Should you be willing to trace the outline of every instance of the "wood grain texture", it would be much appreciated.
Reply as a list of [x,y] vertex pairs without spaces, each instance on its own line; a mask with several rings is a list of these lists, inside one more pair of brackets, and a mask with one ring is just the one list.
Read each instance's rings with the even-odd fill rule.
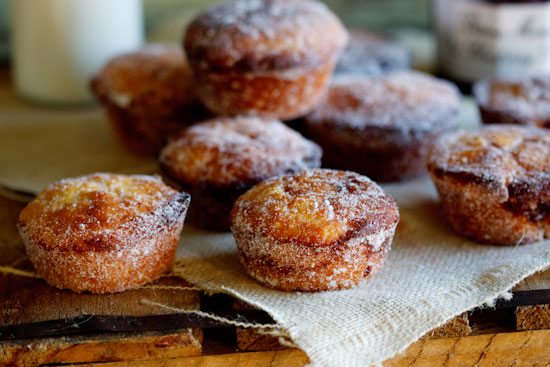
[[[112,315],[141,316],[161,314],[167,314],[166,310],[145,304],[141,301],[149,300],[165,304],[174,307],[189,309],[198,309],[200,300],[199,292],[195,291],[156,289],[140,289],[105,295],[96,295],[87,293],[79,294],[50,287],[43,280],[9,275],[0,277],[0,326],[11,325],[67,318],[82,315]],[[165,285],[188,286],[190,285],[181,279],[169,277],[160,279],[152,284]]]
[[[237,345],[240,351],[250,352],[263,351],[276,351],[288,349],[288,347],[284,346],[279,343],[278,339],[272,336],[259,334],[255,329],[236,328],[236,335]],[[256,308],[240,300],[234,300],[233,305],[233,310],[247,310],[254,309]]]
[[5,365],[21,367],[60,363],[72,363],[118,361],[122,360],[127,361],[157,359],[164,358],[169,359],[187,356],[201,356],[201,334],[187,329],[181,329],[168,332],[145,332],[137,334],[132,333],[110,334],[104,334],[92,336],[66,337],[29,340],[19,340],[0,344],[0,365]]
[[525,279],[518,284],[513,290],[516,291],[524,291],[535,290],[550,289],[550,269],[537,273]]
[[529,330],[550,329],[550,305],[546,304],[547,305],[520,306],[516,308],[516,330]]
[[[550,354],[547,349],[550,344],[550,330],[515,332],[451,338],[435,339],[423,339],[412,345],[401,355],[384,362],[384,367],[491,367],[527,367],[546,366],[550,364]],[[301,351],[294,349],[279,351],[256,352],[185,358],[178,358],[170,360],[149,361],[139,365],[146,367],[161,367],[191,366],[214,367],[277,366],[304,366],[308,360],[306,355]],[[116,362],[103,364],[85,364],[79,366],[90,367],[126,367],[132,365],[126,362]]]
[[[516,308],[515,316],[516,318],[516,330],[531,330],[550,329],[550,305],[546,304],[540,305],[520,306]],[[550,289],[550,269],[537,273],[525,279],[514,288],[515,291],[525,291]]]
[[486,367],[490,366],[501,367],[513,367],[520,366],[524,367],[545,366],[550,364],[550,353],[548,352],[550,343],[550,330],[542,330],[538,331],[530,331],[481,335],[455,338],[420,340],[409,347],[403,355],[390,359],[383,364],[387,367],[438,367],[469,366]]
[[456,317],[448,321],[448,322],[426,334],[423,338],[429,339],[430,338],[442,338],[455,337],[466,336],[471,334],[472,330],[469,323],[468,313],[464,312]]
[[[148,361],[140,362],[140,367],[180,367],[184,366],[203,367],[294,367],[303,366],[308,363],[308,358],[304,352],[296,349],[289,350],[261,352],[238,353],[221,355],[181,358],[165,360]],[[135,365],[130,362],[113,362],[111,363],[99,363],[72,365],[75,367],[129,367]]]

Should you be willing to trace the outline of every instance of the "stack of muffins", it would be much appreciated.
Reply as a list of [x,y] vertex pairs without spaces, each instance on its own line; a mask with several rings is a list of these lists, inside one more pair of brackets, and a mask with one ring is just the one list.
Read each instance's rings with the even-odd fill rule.
[[[193,199],[187,219],[193,226],[213,230],[229,230],[229,214],[236,199],[254,185],[266,179],[303,168],[326,168],[350,170],[366,175],[377,181],[399,181],[426,173],[425,162],[428,144],[435,136],[456,127],[460,99],[458,91],[452,84],[418,72],[409,71],[410,55],[403,46],[373,33],[355,30],[348,33],[334,14],[322,4],[314,1],[297,2],[290,0],[252,1],[247,0],[226,3],[209,9],[197,17],[187,28],[183,42],[185,57],[177,47],[143,51],[119,57],[110,62],[92,82],[92,88],[106,107],[118,135],[127,146],[141,152],[159,152],[162,175],[173,187],[192,193]],[[299,119],[303,125],[300,130],[309,141],[279,122]],[[196,122],[201,103],[213,118],[186,129],[181,129]],[[173,123],[175,114],[160,114],[153,101],[169,110],[183,112],[179,126]],[[173,60],[176,53],[182,61],[168,66],[166,59]],[[120,100],[126,103],[126,114],[114,113],[122,108]],[[137,85],[133,92],[129,86],[132,79]],[[126,80],[124,91],[120,86],[120,79]],[[182,77],[177,81],[171,76],[176,74]],[[144,65],[146,57],[151,65]],[[135,143],[141,135],[141,144]]]
[[[191,225],[208,230],[233,231],[241,262],[250,276],[266,286],[287,291],[318,291],[350,288],[377,271],[387,257],[399,219],[397,204],[374,181],[403,181],[430,172],[451,223],[459,233],[482,242],[506,245],[533,242],[550,236],[550,133],[537,127],[495,127],[469,132],[456,132],[461,97],[456,87],[449,82],[406,69],[411,62],[408,52],[394,43],[368,33],[353,31],[351,38],[336,16],[324,5],[314,0],[237,0],[207,9],[187,27],[182,48],[175,46],[154,46],[112,59],[91,83],[92,89],[106,109],[120,141],[135,152],[157,155],[165,184],[156,178],[91,175],[50,185],[23,213],[18,224],[32,261],[49,284],[78,291],[109,292],[135,287],[155,278],[170,267],[186,212]],[[477,87],[484,115],[500,121],[509,115],[524,124],[545,125],[549,119],[544,104],[548,94],[531,92],[531,84],[543,91],[547,83],[537,79],[524,88],[504,83]],[[508,95],[535,103],[534,112],[523,106],[519,114],[506,112]],[[304,136],[281,122],[300,119]],[[49,223],[58,223],[46,232],[42,229]]]
[[[196,17],[186,29],[182,50],[175,46],[150,48],[115,58],[92,80],[92,89],[106,108],[119,139],[132,150],[146,154],[158,154],[161,173],[165,182],[192,197],[187,219],[193,226],[208,230],[233,231],[242,261],[249,274],[264,284],[278,289],[315,291],[350,287],[375,272],[387,256],[399,218],[396,202],[368,178],[355,173],[336,170],[350,169],[386,180],[399,180],[423,173],[427,142],[435,135],[455,127],[459,96],[454,87],[429,76],[407,71],[390,73],[410,66],[410,54],[404,47],[378,35],[363,31],[348,32],[334,14],[322,3],[312,0],[238,0],[213,7]],[[376,114],[357,119],[370,104],[389,111],[399,109],[402,113],[381,121]],[[301,121],[305,137],[281,121]],[[376,89],[371,98],[360,94],[371,85]],[[383,100],[386,93],[395,94],[391,101]],[[393,146],[401,149],[397,155],[390,152]],[[400,95],[405,95],[406,103],[399,103]],[[338,77],[332,78],[336,66]],[[384,165],[380,170],[374,162]]]
[[[347,32],[338,19],[325,5],[313,0],[238,0],[213,7],[196,17],[186,29],[183,45],[185,57],[177,47],[159,49],[155,55],[149,50],[121,56],[110,62],[92,83],[92,88],[106,107],[119,137],[129,148],[144,153],[157,152],[163,178],[172,188],[192,194],[187,219],[193,226],[208,230],[233,231],[243,264],[251,276],[269,286],[286,290],[325,290],[352,286],[376,271],[387,255],[399,217],[395,202],[364,174],[377,181],[400,181],[426,173],[425,161],[429,143],[437,136],[456,127],[460,96],[453,84],[408,69],[411,56],[405,48],[383,37],[364,31]],[[168,110],[183,112],[179,127],[173,123],[175,114],[146,113],[152,109],[138,99],[157,101]],[[281,122],[300,119],[303,136]],[[180,65],[166,63],[167,54],[178,54]],[[146,60],[152,65],[132,65],[128,60]],[[184,84],[188,98],[177,98],[181,92]],[[186,80],[174,81],[173,74],[185,76]],[[133,89],[129,86],[131,80],[140,85]],[[149,88],[141,83],[149,83],[160,88]],[[133,96],[148,90],[150,95]],[[125,109],[125,114],[111,112]],[[128,83],[116,83],[120,78]]]

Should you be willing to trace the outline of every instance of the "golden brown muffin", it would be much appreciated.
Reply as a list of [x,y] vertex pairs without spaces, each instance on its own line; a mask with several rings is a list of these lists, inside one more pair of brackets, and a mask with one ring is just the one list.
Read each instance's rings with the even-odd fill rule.
[[334,72],[337,75],[357,74],[362,75],[375,76],[396,70],[409,69],[411,64],[411,55],[405,46],[382,35],[369,31],[354,29],[349,31],[350,37],[348,45],[342,52],[340,56]]
[[141,50],[116,57],[107,63],[91,82],[91,89],[106,110],[118,138],[125,146],[135,152],[146,155],[156,155],[169,136],[182,128],[200,120],[208,115],[205,109],[198,102],[192,87],[191,71],[183,52],[179,46],[150,45]]
[[428,158],[428,167],[439,194],[443,208],[451,224],[457,232],[481,242],[499,245],[518,245],[542,240],[550,236],[550,132],[539,128],[508,125],[495,125],[474,131],[456,132],[444,135],[434,145]]
[[509,123],[550,128],[550,76],[537,76],[520,79],[505,79],[483,80],[475,84],[473,90],[480,109],[482,120],[485,123]]
[[184,44],[196,81],[196,92],[203,103],[214,113],[222,115],[262,115],[286,120],[304,115],[319,101],[325,91],[337,58],[347,41],[347,32],[333,13],[324,5],[314,0],[237,0],[212,7],[197,17],[187,28]]
[[352,170],[368,176],[376,181],[399,181],[420,175],[426,172],[425,161],[428,147],[435,137],[443,132],[457,128],[460,96],[456,87],[449,83],[418,72],[408,71],[397,71],[377,77],[349,76],[335,78],[331,84],[327,97],[305,120],[306,136],[317,142],[323,149],[323,166],[329,168]]
[[197,227],[222,231],[229,230],[229,216],[235,200],[252,186],[268,178],[287,173],[303,168],[319,167],[322,153],[320,148],[277,120],[257,117],[238,117],[236,118],[218,118],[192,126],[173,139],[162,151],[160,157],[160,164],[166,180],[173,186],[192,194],[193,202],[189,209],[188,222]]
[[128,176],[109,174],[96,174],[58,181],[50,185],[23,209],[19,217],[18,228],[28,255],[38,273],[51,285],[61,289],[68,289],[75,292],[110,293],[135,288],[159,277],[162,273],[171,269],[190,198],[188,194],[178,192],[168,187],[157,177],[136,175]]
[[398,209],[393,199],[367,177],[351,172],[315,169],[299,171],[293,174],[267,180],[255,186],[238,199],[232,212],[232,229],[239,251],[240,259],[249,275],[264,285],[284,291],[319,291],[349,288],[375,273],[380,268],[388,253],[399,218]]

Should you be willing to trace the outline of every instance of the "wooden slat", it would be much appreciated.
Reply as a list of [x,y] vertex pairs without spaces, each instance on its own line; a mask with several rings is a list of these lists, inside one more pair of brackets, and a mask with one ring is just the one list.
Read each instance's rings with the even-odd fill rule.
[[433,367],[472,366],[483,367],[487,366],[510,367],[515,367],[519,366],[526,367],[545,366],[550,364],[550,354],[548,350],[550,343],[550,330],[542,330],[538,331],[531,331],[491,334],[454,338],[420,340],[409,347],[404,355],[393,358],[383,364],[388,367]]
[[426,334],[423,338],[443,338],[456,337],[467,336],[471,334],[472,330],[469,324],[469,320],[467,311],[448,321],[448,322]]
[[[147,361],[139,363],[140,367],[174,367],[189,366],[212,367],[289,367],[304,366],[308,361],[307,355],[299,350],[294,349],[290,350],[263,352],[238,353],[221,355],[184,358],[180,358],[165,360]],[[114,362],[110,363],[98,363],[75,365],[75,367],[126,367],[133,366],[133,363],[123,362]]]
[[548,270],[541,272],[535,274],[525,279],[516,286],[513,290],[516,291],[524,291],[535,290],[550,289],[550,268]]
[[[150,300],[176,307],[188,309],[200,309],[200,293],[195,291],[156,289],[138,289],[109,295],[79,294],[68,291],[64,291],[48,286],[43,280],[14,276],[0,277],[0,326],[12,325],[68,318],[83,315],[105,315],[142,316],[160,314],[166,314],[165,310],[144,304],[142,300]],[[162,278],[153,284],[163,285],[190,286],[184,281],[177,278]]]
[[550,329],[550,305],[546,304],[547,305],[525,306],[521,306],[516,308],[516,326],[517,330],[529,330]]
[[[385,367],[466,367],[470,366],[485,367],[493,366],[504,367],[527,367],[546,366],[550,364],[550,354],[547,349],[550,344],[550,330],[490,334],[485,335],[438,339],[423,339],[412,345],[401,355],[384,362]],[[304,366],[307,362],[307,356],[301,351],[294,349],[279,351],[256,352],[185,358],[144,362],[140,365],[146,367],[165,367],[188,366],[215,367],[272,366]],[[125,367],[131,365],[126,362],[116,362],[103,364],[84,364],[83,367]]]
[[[516,308],[516,326],[517,330],[529,330],[550,329],[550,305],[545,304],[543,305],[537,305],[521,306]],[[525,291],[550,289],[550,269],[526,278],[514,288],[514,291]]]
[[144,360],[165,358],[169,359],[187,356],[201,356],[200,334],[194,333],[189,328],[167,332],[145,332],[137,334],[131,333],[104,334],[93,336],[67,337],[12,341],[0,344],[0,365],[19,367],[59,363],[71,363]]

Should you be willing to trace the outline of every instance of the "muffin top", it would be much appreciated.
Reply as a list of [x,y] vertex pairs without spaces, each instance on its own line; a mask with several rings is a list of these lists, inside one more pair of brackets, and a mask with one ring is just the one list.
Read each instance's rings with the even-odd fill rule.
[[395,70],[408,69],[411,63],[411,56],[409,51],[402,45],[379,34],[363,30],[354,29],[350,31],[350,37],[349,42],[341,54],[335,69],[335,74],[359,74],[372,76],[379,75]]
[[347,43],[347,32],[338,19],[324,4],[314,0],[237,0],[209,8],[195,19],[187,28],[184,41],[185,49],[194,68],[202,70],[218,72],[236,71],[241,72],[256,71],[254,72],[281,70],[306,66],[315,66],[338,54]]
[[428,168],[436,177],[444,175],[450,176],[461,182],[471,182],[483,185],[506,201],[511,196],[534,195],[543,194],[550,197],[550,137],[550,131],[539,128],[504,124],[484,127],[474,131],[463,131],[446,134],[439,138],[432,148],[428,158]]
[[189,195],[177,192],[164,184],[158,177],[141,175],[128,176],[111,174],[94,174],[59,181],[49,185],[32,201],[22,210],[18,223],[20,232],[48,250],[84,252],[89,251],[96,252],[118,250],[125,246],[139,246],[140,241],[147,240],[159,232],[175,223],[186,210],[189,203]]
[[310,124],[323,124],[337,129],[356,130],[362,130],[370,128],[378,128],[386,130],[409,131],[421,131],[453,127],[457,125],[457,120],[460,103],[460,96],[456,87],[450,83],[419,72],[411,71],[397,71],[376,77],[371,77],[354,75],[337,77],[333,80],[326,98],[305,120]]
[[195,103],[196,98],[192,88],[192,78],[190,68],[181,47],[174,45],[170,46],[157,44],[148,46],[140,50],[118,56],[109,61],[93,79],[91,83],[91,88],[100,101],[107,104],[113,104],[118,107],[139,115],[151,115],[157,118],[161,117],[170,116],[182,109]]
[[235,118],[218,118],[192,126],[173,138],[162,151],[160,157],[161,167],[172,179],[188,185],[207,184],[219,187],[253,184],[264,179],[303,168],[319,166],[322,153],[319,147],[276,119],[253,117],[237,117]]
[[232,229],[255,236],[259,234],[271,239],[265,243],[273,242],[296,243],[309,246],[322,246],[333,245],[361,236],[372,236],[372,246],[381,246],[386,237],[384,232],[399,221],[398,209],[392,197],[384,192],[380,187],[368,178],[352,172],[321,169],[311,170],[301,170],[296,173],[267,180],[255,186],[239,198],[235,204],[232,214]]
[[500,79],[480,81],[474,88],[474,92],[479,104],[490,110],[496,111],[510,115],[521,123],[538,126],[550,126],[550,76],[538,76],[523,79],[511,80]]

